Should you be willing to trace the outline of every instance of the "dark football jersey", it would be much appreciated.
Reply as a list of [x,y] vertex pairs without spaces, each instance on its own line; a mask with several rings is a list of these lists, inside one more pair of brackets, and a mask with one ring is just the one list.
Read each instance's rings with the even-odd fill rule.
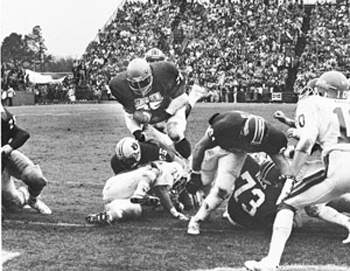
[[[241,172],[240,177],[236,180],[233,192],[229,199],[227,208],[230,218],[235,222],[246,227],[256,229],[266,229],[271,227],[274,221],[277,209],[276,202],[280,194],[282,187],[282,183],[278,182],[279,172],[278,168],[270,161],[259,166],[259,165],[252,157],[248,155]],[[265,182],[261,181],[266,178]]]
[[[123,72],[114,77],[110,82],[109,86],[113,95],[116,99],[123,107],[126,112],[131,114],[138,110],[143,110],[151,112],[153,117],[164,113],[164,111],[168,106],[173,98],[177,97],[184,93],[184,88],[185,80],[173,63],[165,61],[150,63],[152,71],[153,79],[151,90],[144,96],[137,94],[129,87],[126,75],[126,71]],[[152,124],[152,118],[150,122]]]
[[14,149],[16,149],[20,147],[26,142],[29,137],[28,133],[17,126],[15,116],[9,112],[6,108],[2,108],[5,109],[1,111],[1,146],[8,144]]
[[250,115],[249,113],[238,111],[230,111],[228,112],[214,114],[209,120],[210,128],[207,130],[207,134],[215,144],[228,151],[236,152],[248,152],[246,153],[263,152],[272,155],[279,153],[282,149],[287,147],[288,140],[285,134],[268,123],[267,122],[268,133],[262,144],[258,146],[248,144],[242,139],[241,132],[243,126],[246,120]]
[[167,151],[156,144],[148,142],[139,142],[141,151],[141,156],[140,161],[136,166],[132,167],[126,163],[118,159],[116,155],[114,154],[111,159],[111,166],[115,174],[118,174],[124,171],[134,169],[140,166],[153,161],[158,161],[158,160],[170,162],[173,160]]

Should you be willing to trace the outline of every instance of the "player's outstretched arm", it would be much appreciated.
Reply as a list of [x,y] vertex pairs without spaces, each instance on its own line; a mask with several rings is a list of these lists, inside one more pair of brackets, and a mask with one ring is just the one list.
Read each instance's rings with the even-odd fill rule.
[[168,188],[165,186],[155,186],[153,189],[157,197],[159,197],[161,203],[164,208],[175,218],[185,221],[189,220],[189,218],[185,215],[177,211],[172,202],[169,193]]
[[282,123],[289,126],[289,127],[294,128],[296,127],[295,122],[293,119],[289,118],[281,111],[276,111],[275,113],[274,111],[273,117],[278,120]]

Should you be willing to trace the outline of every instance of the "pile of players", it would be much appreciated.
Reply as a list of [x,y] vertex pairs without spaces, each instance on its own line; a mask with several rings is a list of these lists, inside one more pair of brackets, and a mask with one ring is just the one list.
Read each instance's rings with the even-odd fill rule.
[[[350,157],[350,101],[342,98],[349,89],[349,82],[342,73],[335,71],[326,72],[311,82],[300,92],[295,121],[287,117],[279,110],[273,116],[290,127],[287,135],[261,117],[248,112],[232,111],[213,114],[208,121],[209,125],[205,133],[192,150],[185,133],[188,115],[197,101],[207,96],[207,90],[195,84],[186,94],[186,76],[172,62],[168,62],[160,50],[153,48],[142,58],[133,59],[124,71],[111,80],[110,87],[112,94],[123,107],[126,126],[131,133],[117,142],[111,164],[115,175],[108,179],[103,189],[104,211],[85,216],[87,223],[101,225],[111,224],[140,217],[144,208],[160,206],[175,218],[184,221],[189,220],[187,232],[191,235],[200,235],[202,224],[224,201],[227,205],[226,216],[231,223],[247,227],[274,228],[268,256],[260,261],[248,261],[244,264],[248,270],[277,270],[285,245],[294,225],[301,224],[293,218],[297,212],[304,208],[308,214],[341,225],[350,231],[350,218],[341,212],[350,212],[350,171],[346,164]],[[2,139],[3,175],[14,176],[13,166],[17,165],[22,180],[28,185],[28,189],[13,190],[18,205],[28,204],[43,214],[51,213],[50,209],[37,198],[47,181],[43,176],[38,166],[23,158],[16,149],[24,143],[29,135],[22,135],[22,140],[13,140],[9,135]],[[2,114],[7,115],[7,127],[2,127],[3,131],[18,129],[5,109]],[[191,220],[184,212],[198,208]],[[298,140],[296,146],[288,146],[288,137]],[[350,243],[350,234],[343,242]],[[15,161],[26,161],[26,165]]]

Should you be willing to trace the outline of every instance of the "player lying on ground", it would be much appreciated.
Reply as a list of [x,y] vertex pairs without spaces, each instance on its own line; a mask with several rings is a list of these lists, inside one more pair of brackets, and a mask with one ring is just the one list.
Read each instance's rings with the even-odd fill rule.
[[[2,206],[9,208],[16,206],[21,208],[27,204],[41,214],[50,214],[52,213],[49,207],[45,205],[42,201],[38,199],[43,189],[48,183],[41,170],[39,165],[34,164],[31,160],[18,150],[18,149],[26,143],[30,136],[28,132],[18,126],[16,123],[15,117],[5,108],[1,104],[1,144],[1,157],[2,169],[1,178],[2,200]],[[18,189],[17,190],[13,178],[23,181],[28,187],[23,186]]]
[[204,200],[198,212],[192,217],[188,227],[188,234],[195,235],[200,234],[200,223],[202,222],[230,196],[231,192],[235,185],[235,181],[239,177],[248,153],[252,153],[263,152],[267,153],[278,167],[281,174],[281,181],[285,183],[291,182],[291,166],[281,151],[287,147],[287,138],[285,134],[267,122],[261,117],[246,112],[238,111],[229,111],[227,112],[214,114],[209,120],[209,126],[205,134],[196,145],[193,155],[191,177],[186,187],[189,193],[196,193],[198,189],[202,186],[201,173],[202,164],[207,150],[214,148],[218,146],[226,152],[216,160],[217,170],[211,174],[216,174],[214,184],[208,195]]
[[[111,166],[116,176],[111,177],[107,182],[104,190],[108,195],[106,201],[115,201],[112,205],[126,210],[133,209],[138,214],[137,210],[141,210],[140,204],[131,204],[131,195],[134,195],[133,199],[134,203],[138,201],[144,205],[151,203],[156,204],[163,198],[163,205],[170,211],[174,207],[167,203],[169,192],[167,196],[160,193],[160,199],[142,192],[142,184],[146,182],[145,187],[146,191],[152,185],[148,182],[155,182],[155,176],[149,172],[156,171],[156,168],[148,166],[153,162],[160,161],[171,163],[174,162],[182,167],[186,173],[188,171],[186,161],[172,152],[167,150],[155,141],[140,142],[130,137],[125,137],[116,144],[115,152],[111,159]],[[184,189],[180,189],[178,194],[171,196],[176,199],[175,206],[184,206],[185,209],[192,209],[193,205],[190,198],[186,199],[183,195]],[[92,223],[105,223],[107,219],[104,212],[87,216],[87,222]],[[135,185],[139,183],[141,177],[144,170],[146,175],[138,190]],[[155,190],[162,192],[168,191],[169,187],[159,187]],[[179,204],[178,200],[182,194],[183,204]],[[129,186],[129,177],[134,184],[133,186]],[[109,192],[117,189],[117,193],[113,192],[111,197]],[[117,218],[111,220],[123,220]],[[180,180],[175,180],[178,184]],[[132,214],[134,212],[126,211]],[[137,189],[138,193],[135,193]]]
[[[270,160],[266,159],[266,155],[258,154],[260,156],[247,156],[239,178],[237,179],[236,184],[227,204],[227,211],[225,215],[232,224],[255,229],[271,229],[277,210],[276,202],[281,192],[283,186],[279,181],[279,171],[275,164]],[[341,225],[349,230],[349,217],[338,212],[350,212],[350,193],[332,201],[326,205],[314,205],[305,207],[305,211],[309,216],[318,218]],[[304,179],[319,178],[324,178],[324,166],[320,160],[310,161],[308,166],[304,171]],[[294,225],[299,227],[303,224],[300,216],[295,216]],[[205,166],[204,162],[202,170],[203,181],[207,180]],[[291,152],[289,148],[285,153],[289,155]],[[215,160],[215,155],[210,157]]]
[[[280,175],[279,170],[273,162],[263,153],[258,153],[253,155],[248,155],[244,163],[240,176],[236,179],[234,188],[227,204],[227,210],[224,215],[232,224],[255,229],[271,229],[277,210],[276,202],[280,196],[283,186],[279,179]],[[213,186],[213,183],[217,174],[218,162],[221,158],[229,153],[219,147],[214,148],[206,151],[201,170],[202,184],[201,188],[205,197]],[[342,212],[350,212],[350,194],[345,195],[347,196],[331,202],[332,204]],[[319,176],[318,169],[323,169],[322,163],[312,163],[312,167],[309,167],[305,172],[306,176]],[[314,217],[319,217],[323,212],[321,208],[306,208],[307,214]],[[298,216],[295,221],[295,226],[300,227],[302,224],[301,218]],[[292,153],[288,148],[287,154]]]
[[[154,161],[130,171],[118,174],[108,179],[103,189],[103,201],[105,205],[105,209],[102,213],[91,214],[86,217],[86,221],[91,224],[111,224],[116,222],[120,222],[140,217],[142,212],[142,208],[149,206],[155,206],[160,202],[163,207],[175,218],[182,220],[188,220],[189,218],[181,212],[184,207],[175,199],[184,188],[187,178],[187,174],[182,166],[177,162]],[[151,197],[150,193],[156,195]]]
[[[322,157],[325,167],[325,179],[306,180],[297,184],[294,188],[292,185],[289,195],[282,202],[280,206],[274,222],[273,229],[268,255],[260,261],[248,261],[244,264],[248,270],[273,271],[278,269],[285,246],[285,245],[291,234],[294,214],[296,210],[313,204],[326,203],[343,195],[350,192],[350,169],[348,165],[350,158],[350,141],[348,127],[350,127],[350,120],[349,116],[350,108],[350,101],[337,99],[337,97],[343,97],[344,92],[349,90],[349,83],[346,78],[342,73],[335,71],[331,71],[323,73],[316,83],[316,92],[311,91],[303,92],[299,99],[296,110],[296,124],[300,138],[295,149],[292,166],[294,176],[298,175],[304,166],[305,162],[308,158],[315,143],[319,144],[322,150]],[[348,243],[350,240],[350,235],[343,242]]]
[[[188,171],[188,162],[180,156],[168,149],[158,141],[156,139],[143,142],[140,142],[130,137],[125,137],[118,142],[115,149],[115,152],[111,159],[111,166],[113,170],[114,174],[118,174],[124,171],[132,170],[153,161],[165,161],[169,162],[176,161],[179,163]],[[194,208],[192,200],[185,189],[180,193],[179,198],[180,202],[184,205],[185,210],[190,210]]]

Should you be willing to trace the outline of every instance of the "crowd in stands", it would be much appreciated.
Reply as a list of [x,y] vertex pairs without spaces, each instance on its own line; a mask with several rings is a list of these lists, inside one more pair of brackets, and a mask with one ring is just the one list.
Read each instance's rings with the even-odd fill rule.
[[[99,32],[98,38],[86,52],[83,59],[92,80],[101,77],[103,87],[112,76],[125,69],[128,62],[133,58],[143,56],[148,49],[155,47],[160,49],[183,70],[187,72],[189,83],[198,83],[209,88],[213,92],[212,101],[232,101],[237,93],[244,92],[246,96],[255,99],[265,92],[277,92],[286,90],[285,82],[291,68],[298,67],[295,88],[305,83],[311,77],[317,75],[317,71],[328,70],[333,68],[345,71],[349,69],[350,46],[348,41],[350,25],[349,7],[345,5],[339,6],[320,4],[312,8],[311,14],[306,14],[305,6],[289,1],[278,3],[254,1],[229,1],[224,4],[220,1],[192,1],[126,1],[112,22]],[[304,49],[300,55],[296,55],[296,46],[300,46],[301,37],[305,39]],[[307,15],[310,22],[306,30],[304,24]]]
[[[257,100],[266,93],[292,91],[302,86],[311,78],[326,70],[335,69],[343,71],[347,74],[350,69],[350,45],[349,40],[350,18],[349,3],[340,5],[319,4],[310,8],[292,0],[279,1],[265,0],[250,1],[246,0],[234,1],[213,0],[209,1],[191,0],[186,1],[174,0],[169,1],[163,0],[136,1],[126,0],[109,24],[100,30],[95,41],[91,42],[82,58],[75,63],[72,70],[75,86],[88,89],[100,97],[109,97],[108,83],[113,76],[124,70],[131,59],[143,56],[150,48],[157,47],[165,53],[170,61],[175,62],[188,76],[189,85],[196,83],[208,87],[212,94],[209,101],[224,102],[232,102],[243,94],[246,100]],[[286,85],[287,77],[293,76],[293,69],[295,77],[292,86]]]

